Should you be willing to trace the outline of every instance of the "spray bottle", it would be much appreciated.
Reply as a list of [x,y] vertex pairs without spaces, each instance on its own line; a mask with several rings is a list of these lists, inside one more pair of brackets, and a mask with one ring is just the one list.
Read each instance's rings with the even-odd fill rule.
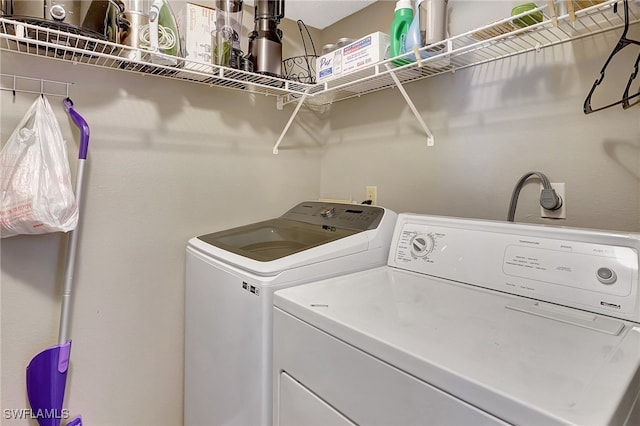
[[[390,33],[390,53],[391,57],[395,57],[404,53],[405,40],[410,26],[413,19],[413,9],[411,0],[398,0],[396,4],[393,21],[392,21]],[[412,62],[405,59],[392,60],[393,65],[398,66],[402,66]]]

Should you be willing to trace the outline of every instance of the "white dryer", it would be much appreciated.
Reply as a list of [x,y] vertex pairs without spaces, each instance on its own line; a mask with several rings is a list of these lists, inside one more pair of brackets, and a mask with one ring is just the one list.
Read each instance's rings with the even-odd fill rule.
[[193,238],[189,241],[186,257],[184,425],[266,425],[272,422],[272,303],[274,291],[320,279],[383,265],[386,261],[397,215],[390,210],[375,206],[317,202],[302,202],[278,218]]
[[639,235],[497,222],[401,214],[398,219],[387,265],[276,292],[274,300],[274,424],[303,426],[348,424],[377,425],[640,425],[640,350]]

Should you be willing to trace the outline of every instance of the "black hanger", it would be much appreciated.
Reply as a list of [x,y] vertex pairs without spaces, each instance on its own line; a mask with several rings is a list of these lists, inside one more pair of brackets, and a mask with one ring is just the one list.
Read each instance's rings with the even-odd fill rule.
[[[585,100],[583,107],[584,114],[587,114],[598,111],[620,104],[626,109],[640,102],[640,98],[633,103],[629,103],[630,100],[640,96],[640,92],[629,96],[629,90],[638,73],[640,60],[640,53],[636,59],[633,71],[630,76],[625,90],[622,99],[602,107],[592,108],[591,103],[591,98],[596,88],[601,84],[605,77],[605,70],[615,55],[621,51],[625,47],[629,45],[640,45],[640,41],[628,39],[627,34],[629,27],[629,17],[628,0],[623,0],[624,10],[624,29],[620,39],[609,56],[601,70],[599,78],[595,81]],[[614,13],[617,13],[617,2],[614,6]]]

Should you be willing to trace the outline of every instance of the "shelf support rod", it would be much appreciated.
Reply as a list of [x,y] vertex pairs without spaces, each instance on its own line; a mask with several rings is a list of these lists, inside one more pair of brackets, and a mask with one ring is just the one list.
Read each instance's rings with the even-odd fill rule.
[[427,137],[427,146],[434,146],[434,138],[428,127],[417,109],[398,78],[392,70],[389,64],[385,64],[386,67],[395,83],[405,100],[411,110],[414,114],[419,123],[425,132]]
[[293,112],[281,134],[273,148],[273,154],[278,154],[279,150],[278,149],[284,137],[292,123],[299,111],[302,105],[306,99],[312,87],[308,87],[302,95],[297,104]]

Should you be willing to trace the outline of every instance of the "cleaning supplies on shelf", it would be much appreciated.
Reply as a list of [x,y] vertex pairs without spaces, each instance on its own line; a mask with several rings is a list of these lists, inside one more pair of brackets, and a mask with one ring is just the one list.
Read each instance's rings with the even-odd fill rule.
[[390,44],[390,35],[380,32],[375,32],[325,54],[316,59],[316,81],[321,82],[348,74],[389,58]]
[[[395,56],[404,55],[391,62],[397,66],[402,66],[416,61],[417,58],[425,59],[442,53],[444,46],[436,46],[428,50],[419,50],[423,47],[436,44],[446,38],[446,18],[447,0],[414,0],[414,5],[412,6],[411,0],[398,0],[391,29],[392,34],[391,55]],[[448,61],[444,62],[438,61],[437,68],[449,65]],[[423,3],[428,3],[426,8],[421,7]]]
[[[390,57],[396,57],[404,53],[405,40],[413,19],[413,9],[411,0],[398,0],[395,7],[394,16],[391,26],[390,39]],[[410,63],[411,61],[404,59],[397,59],[391,62],[396,66],[402,66]]]
[[[420,9],[423,0],[414,0],[415,7],[411,5],[411,0],[399,0],[396,5],[396,9],[391,27],[391,43],[392,41],[391,56],[397,56],[406,53],[401,59],[397,59],[393,61],[394,65],[399,66],[406,65],[416,61],[416,58],[426,59],[434,55],[434,53],[419,50],[424,44],[421,30]],[[394,43],[398,51],[393,50]],[[409,22],[408,28],[405,24]]]
[[432,55],[427,52],[419,52],[418,50],[423,46],[420,28],[420,6],[424,0],[415,0],[415,8],[412,21],[407,32],[404,42],[403,49],[402,48],[403,53],[408,53],[407,59],[411,58],[413,52],[413,58],[410,62],[414,62],[416,57],[419,55],[423,60]]

